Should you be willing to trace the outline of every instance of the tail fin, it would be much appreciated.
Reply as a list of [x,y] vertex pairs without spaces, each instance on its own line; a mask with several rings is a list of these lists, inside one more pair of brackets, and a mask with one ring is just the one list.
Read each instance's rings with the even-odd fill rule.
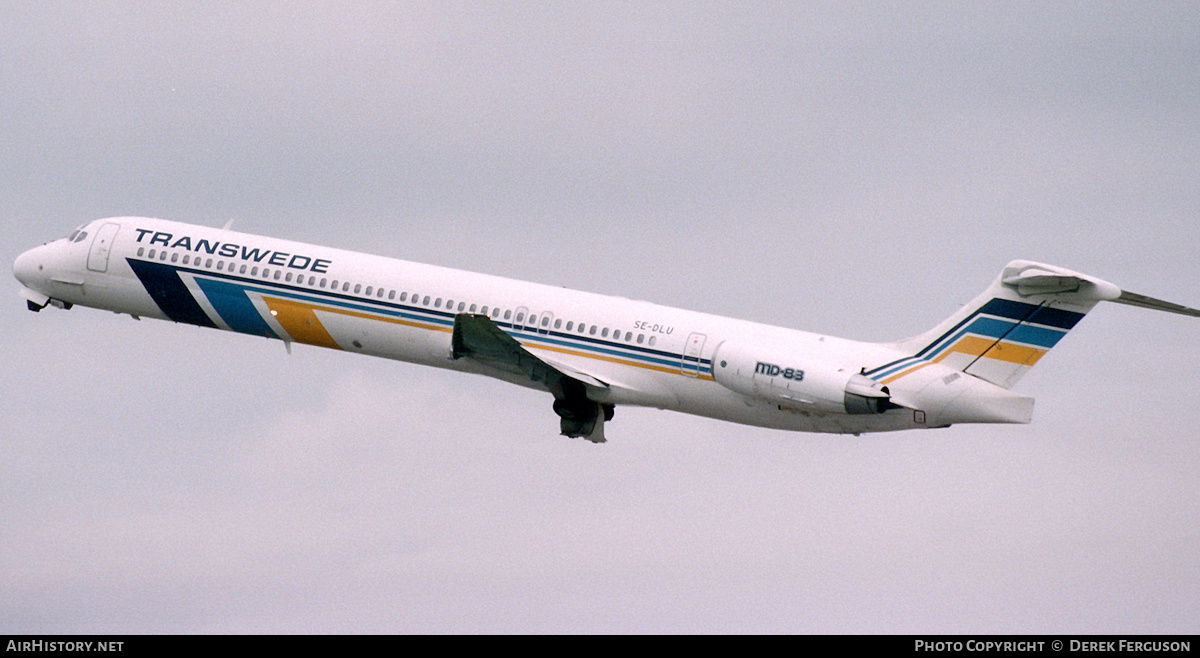
[[877,367],[864,373],[885,385],[934,362],[941,364],[1007,389],[1011,387],[1100,301],[1111,301],[1200,317],[1200,311],[1123,291],[1107,281],[1051,265],[1019,260],[1008,264],[989,288],[949,318],[924,334],[895,343],[895,347],[913,356]]

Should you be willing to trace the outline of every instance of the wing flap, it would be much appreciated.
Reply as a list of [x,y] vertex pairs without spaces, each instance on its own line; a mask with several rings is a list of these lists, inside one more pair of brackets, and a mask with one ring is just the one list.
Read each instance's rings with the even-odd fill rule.
[[534,382],[543,384],[556,398],[562,397],[564,377],[597,388],[608,388],[608,385],[592,376],[546,357],[535,355],[499,327],[487,315],[467,314],[458,314],[455,319],[452,336],[452,359],[468,357],[509,373],[524,375]]
[[470,358],[491,368],[525,377],[548,390],[555,398],[554,411],[560,418],[560,426],[564,435],[571,437],[582,437],[597,443],[605,441],[603,429],[604,422],[612,416],[612,405],[594,401],[589,395],[589,387],[607,389],[607,384],[567,366],[536,356],[499,327],[487,315],[457,314],[452,331],[451,354],[452,359]]

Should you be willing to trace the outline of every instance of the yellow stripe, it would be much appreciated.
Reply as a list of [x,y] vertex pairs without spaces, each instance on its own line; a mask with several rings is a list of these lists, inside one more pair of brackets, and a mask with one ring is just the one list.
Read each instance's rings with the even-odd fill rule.
[[[657,365],[588,352],[584,352],[563,347],[530,342],[525,346],[593,359],[659,371],[671,374],[683,374],[681,368]],[[700,373],[697,378],[709,380],[713,380],[712,375]]]
[[985,357],[1030,366],[1034,365],[1046,352],[1046,350],[1032,347],[1000,342],[982,355]]
[[452,328],[439,325],[435,325],[396,318],[386,317],[382,317],[365,313],[336,308],[320,308],[319,310],[336,313],[353,317],[379,321],[402,325],[450,333]]
[[961,353],[973,356],[979,356],[1029,366],[1033,366],[1048,350],[1002,342],[997,342],[992,339],[982,338],[974,336],[965,336],[933,359],[920,364],[884,379],[880,383],[885,385],[910,374],[932,363],[938,363],[953,353]]
[[[382,317],[361,312],[332,307],[312,305],[263,295],[263,299],[284,328],[296,341],[326,347],[341,349],[320,323],[314,311],[319,311],[443,332],[452,332],[452,328],[396,318]],[[657,365],[550,345],[529,342],[527,346],[599,360],[674,374],[683,375],[681,368]],[[712,374],[697,373],[699,379],[713,381]]]
[[931,364],[933,362],[922,362],[915,366],[884,379],[880,381],[881,384],[886,385]]
[[341,349],[317,318],[311,306],[288,300],[264,296],[263,299],[273,315],[280,323],[288,334],[297,342],[335,349]]
[[[312,311],[319,311],[338,314],[370,320],[374,320],[407,326],[450,333],[452,328],[396,318],[382,317],[375,315],[333,307],[321,306],[288,301],[298,307],[304,306]],[[284,302],[284,300],[264,296],[263,300],[268,302],[268,307],[273,302]]]

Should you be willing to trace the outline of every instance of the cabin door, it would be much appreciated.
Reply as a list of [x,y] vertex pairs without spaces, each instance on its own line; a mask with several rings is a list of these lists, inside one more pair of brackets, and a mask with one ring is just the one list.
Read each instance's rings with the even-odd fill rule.
[[87,264],[88,269],[97,272],[102,272],[106,271],[113,242],[120,227],[115,223],[106,223],[99,230],[93,240],[89,254]]
[[681,373],[687,376],[694,377],[699,375],[701,353],[706,339],[706,335],[699,333],[691,333],[688,338],[681,359]]

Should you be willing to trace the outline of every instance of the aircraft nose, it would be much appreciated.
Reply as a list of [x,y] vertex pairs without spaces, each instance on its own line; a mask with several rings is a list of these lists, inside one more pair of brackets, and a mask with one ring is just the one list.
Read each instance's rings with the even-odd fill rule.
[[31,286],[37,277],[37,272],[43,267],[36,253],[37,249],[32,249],[19,255],[14,262],[13,267],[14,276],[25,286]]

